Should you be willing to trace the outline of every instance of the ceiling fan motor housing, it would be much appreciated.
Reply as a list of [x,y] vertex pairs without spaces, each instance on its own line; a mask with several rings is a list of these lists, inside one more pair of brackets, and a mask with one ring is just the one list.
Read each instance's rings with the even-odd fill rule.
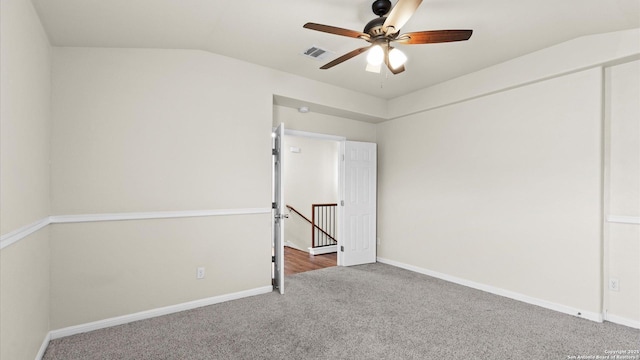
[[386,19],[386,17],[380,17],[370,21],[365,27],[363,31],[364,33],[369,34],[372,38],[385,35],[385,31],[382,31],[382,26],[384,23]]

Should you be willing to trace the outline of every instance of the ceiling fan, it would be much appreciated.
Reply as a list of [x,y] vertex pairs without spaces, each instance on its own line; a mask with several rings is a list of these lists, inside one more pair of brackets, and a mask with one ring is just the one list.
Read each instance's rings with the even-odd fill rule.
[[328,69],[369,50],[367,58],[370,65],[379,67],[383,62],[394,75],[405,71],[404,63],[408,59],[401,51],[393,47],[390,43],[409,44],[424,44],[450,42],[468,40],[472,34],[473,30],[441,30],[423,31],[400,34],[400,29],[404,26],[420,5],[423,0],[399,0],[392,9],[390,0],[375,0],[372,5],[373,12],[379,17],[369,22],[362,32],[326,25],[314,23],[306,23],[303,27],[309,29],[349,37],[363,39],[371,44],[354,50],[324,65],[319,69]]

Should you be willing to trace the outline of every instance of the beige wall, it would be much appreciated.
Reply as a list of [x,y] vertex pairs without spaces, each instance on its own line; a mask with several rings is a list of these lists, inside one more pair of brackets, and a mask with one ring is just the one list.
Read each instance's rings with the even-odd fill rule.
[[1,42],[2,50],[0,54],[2,77],[0,93],[1,99],[0,113],[2,122],[0,162],[1,172],[0,193],[2,197],[0,204],[1,219],[0,224],[0,233],[5,234],[41,219],[49,215],[49,174],[51,85],[50,70],[51,48],[30,2],[23,0],[2,0]]
[[[50,68],[51,48],[30,1],[24,0],[1,0],[0,5],[0,233],[5,236],[47,217],[50,210],[49,198],[50,120]],[[49,233],[47,229],[42,229],[8,246],[3,241],[0,253],[0,359],[34,359],[49,329]]]
[[[596,320],[607,306],[619,301],[616,312],[609,320],[638,327],[637,310],[628,310],[638,303],[633,284],[638,273],[637,248],[638,226],[627,224],[598,226],[609,212],[609,180],[606,167],[610,161],[603,144],[607,122],[602,117],[608,110],[601,108],[603,100],[612,96],[605,88],[600,65],[613,66],[637,59],[640,54],[640,28],[581,37],[388,101],[388,117],[394,120],[379,125],[379,214],[380,256],[401,265],[465,284],[573,314],[586,309],[581,315]],[[626,123],[626,142],[617,142],[626,154],[623,161],[636,162],[623,171],[633,174],[626,180],[633,183],[638,159],[627,154],[639,145],[632,126]],[[627,285],[611,299],[602,287],[614,262]],[[623,107],[636,107],[638,99],[635,86],[621,85],[625,96],[613,95]],[[629,240],[624,247],[615,249],[607,247],[606,237]],[[558,124],[572,129],[564,134],[547,120],[555,114],[562,115]],[[522,135],[523,122],[540,123],[540,128],[531,129],[531,137]],[[622,70],[618,73],[637,86],[638,76]],[[637,204],[638,195],[623,189],[627,202]],[[529,169],[509,164],[537,164],[544,159],[539,169]],[[575,76],[593,73],[582,87]],[[577,147],[583,150],[575,153],[575,161],[566,162]],[[556,99],[574,104],[565,108]],[[546,228],[539,228],[540,219],[548,222]],[[522,248],[533,248],[538,246],[525,256]],[[442,186],[446,192],[434,191],[434,186]],[[478,124],[487,124],[488,128],[477,129]],[[597,197],[604,199],[603,204],[597,205]],[[482,137],[469,135],[472,130]],[[549,241],[564,234],[563,239]],[[505,100],[486,106],[497,99]],[[554,280],[543,285],[545,278]],[[534,146],[530,139],[540,140]],[[480,206],[484,202],[488,210]]]
[[53,193],[53,213],[57,215],[75,214],[270,207],[270,169],[271,95],[265,85],[247,87],[243,85],[260,75],[255,67],[208,53],[197,51],[56,48],[54,54],[54,112],[52,189]]
[[297,109],[276,105],[273,106],[273,127],[277,126],[281,123],[284,123],[286,129],[329,135],[340,136],[352,141],[376,142],[376,125],[371,123],[354,120],[346,118],[323,114],[312,111],[308,113],[300,113]]
[[49,280],[50,258],[49,229],[45,228],[5,248],[0,251],[0,360],[33,360],[40,349],[50,328],[50,284]]
[[[338,203],[338,172],[339,142],[296,136],[286,136],[283,143],[284,159],[284,165],[285,203],[293,207],[311,220],[312,216],[311,204]],[[306,251],[311,245],[311,225],[297,214],[291,213],[285,227],[285,241],[294,247]],[[299,149],[299,153],[291,152],[292,147]]]
[[516,87],[525,84],[558,76],[604,64],[628,61],[632,58],[638,58],[640,51],[640,28],[585,36],[574,39],[516,58],[486,68],[394,99],[388,100],[388,118],[395,118],[453,103]]
[[[51,307],[51,328],[56,329],[186,302],[268,286],[271,282],[269,256],[271,249],[271,241],[268,235],[271,228],[271,214],[257,214],[237,216],[221,216],[175,219],[102,222],[75,224],[60,224],[52,226]],[[206,267],[205,279],[196,279],[196,267]]]
[[[615,217],[634,218],[637,223],[640,219],[640,60],[606,68],[605,76],[606,87],[605,100],[606,105],[605,116],[607,135],[605,139],[607,144],[605,162],[605,214],[611,221],[605,221],[605,249],[607,253],[605,260],[605,310],[608,317],[613,316],[634,321],[640,325],[640,228],[639,224],[615,222]],[[608,282],[611,278],[619,281],[619,291],[608,291]]]
[[601,312],[601,228],[602,76],[600,67],[543,81],[383,123],[378,126],[379,172],[378,235],[381,241],[378,251],[380,257],[534,298],[597,314]]
[[[53,215],[241,209],[268,209],[266,214],[217,216],[192,219],[161,219],[54,225],[52,232],[52,330],[60,328],[228,293],[270,286],[271,123],[272,99],[266,83],[248,88],[242,84],[263,76],[260,68],[200,51],[55,48],[54,52],[52,170]],[[206,267],[207,279],[196,281],[195,273],[198,266]],[[121,294],[117,302],[108,294]]]

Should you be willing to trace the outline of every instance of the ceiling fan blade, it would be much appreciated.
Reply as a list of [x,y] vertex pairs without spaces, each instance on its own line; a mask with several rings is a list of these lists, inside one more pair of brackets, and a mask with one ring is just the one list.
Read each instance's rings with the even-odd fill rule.
[[393,68],[390,63],[389,58],[389,50],[385,51],[384,61],[389,70],[395,75],[405,71],[405,69],[404,65],[402,65],[397,68]]
[[433,31],[426,31],[407,33],[401,35],[394,41],[404,44],[423,44],[438,43],[459,41],[463,41],[467,40],[471,37],[473,30],[435,30]]
[[362,32],[347,29],[326,25],[314,23],[307,23],[302,27],[309,29],[328,33],[338,35],[355,38],[361,38],[367,40],[371,37],[369,35]]
[[370,46],[364,47],[356,49],[322,66],[320,69],[328,69],[343,62],[356,56],[366,51],[374,45]]
[[423,0],[399,0],[396,4],[392,9],[386,19],[381,29],[387,34],[394,34],[400,31],[401,27],[402,28],[415,12]]

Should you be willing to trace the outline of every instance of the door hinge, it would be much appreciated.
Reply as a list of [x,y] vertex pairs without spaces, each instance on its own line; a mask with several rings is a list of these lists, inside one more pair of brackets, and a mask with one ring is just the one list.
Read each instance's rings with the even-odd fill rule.
[[272,149],[272,155],[278,155],[278,153],[277,149]]
[[277,203],[276,202],[272,202],[272,209],[276,209],[277,207]]
[[340,246],[340,251],[343,252],[344,252],[344,246]]
[[276,260],[275,256],[272,256],[271,261],[272,262],[274,262],[274,264]]

